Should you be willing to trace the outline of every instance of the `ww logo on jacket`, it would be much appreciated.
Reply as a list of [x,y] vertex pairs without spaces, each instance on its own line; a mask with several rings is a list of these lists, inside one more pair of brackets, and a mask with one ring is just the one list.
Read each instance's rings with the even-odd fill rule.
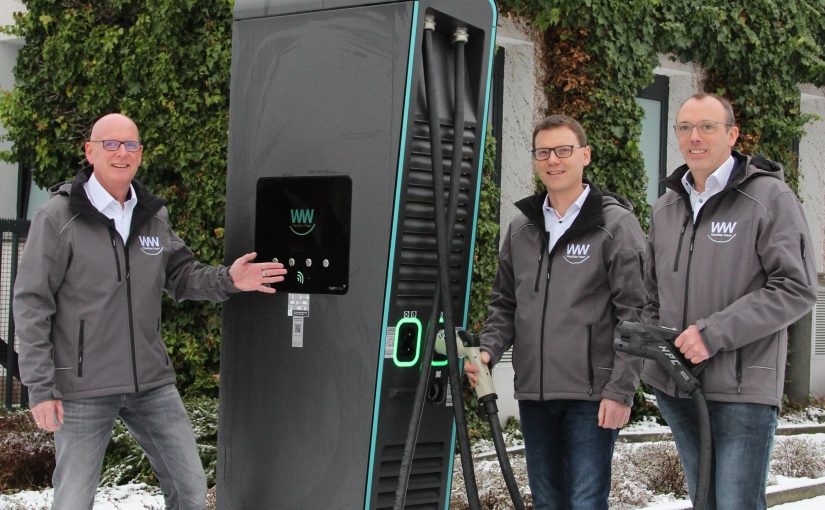
[[143,253],[152,256],[154,256],[159,254],[164,250],[160,243],[159,237],[155,236],[138,236],[138,240],[140,244],[140,248]]
[[571,264],[581,264],[591,257],[588,254],[590,248],[590,244],[568,244],[566,247],[566,253],[564,257],[564,260]]
[[712,241],[718,243],[726,243],[732,240],[736,235],[734,232],[737,222],[718,221],[711,221],[711,233],[707,236]]

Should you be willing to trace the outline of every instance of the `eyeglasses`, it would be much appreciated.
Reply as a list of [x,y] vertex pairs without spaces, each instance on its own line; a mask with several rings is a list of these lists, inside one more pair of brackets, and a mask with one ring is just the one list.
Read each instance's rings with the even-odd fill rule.
[[698,129],[699,133],[706,135],[714,134],[717,130],[718,126],[723,125],[727,127],[731,127],[734,125],[722,122],[710,120],[704,120],[696,124],[694,124],[687,122],[683,122],[677,123],[674,127],[676,135],[680,138],[688,137],[692,133],[694,128]]
[[555,153],[558,158],[569,158],[573,153],[574,149],[582,147],[581,145],[563,145],[551,148],[539,148],[531,151],[534,159],[541,161],[549,159],[552,153]]
[[117,151],[122,144],[128,152],[136,152],[140,150],[141,146],[140,142],[136,141],[103,140],[89,140],[93,143],[101,142],[104,150],[111,151]]

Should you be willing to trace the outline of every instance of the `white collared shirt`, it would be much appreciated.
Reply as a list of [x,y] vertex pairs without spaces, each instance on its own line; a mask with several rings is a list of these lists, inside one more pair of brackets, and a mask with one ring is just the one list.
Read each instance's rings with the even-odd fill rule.
[[557,211],[549,205],[549,196],[546,197],[543,207],[545,225],[545,229],[549,235],[549,242],[548,251],[551,251],[558,240],[570,227],[578,215],[590,191],[589,185],[584,185],[584,189],[579,196],[568,208],[562,217]]
[[[693,187],[692,180],[692,174],[686,172],[681,179],[682,183],[688,194],[690,199],[694,222],[695,222],[701,207],[714,195],[722,191],[725,187],[729,179],[735,164],[735,159],[731,155],[722,165],[709,176],[705,182],[705,192],[699,192]],[[687,178],[691,174],[691,179]]]
[[104,189],[97,179],[93,171],[89,179],[83,186],[88,197],[93,206],[106,217],[114,221],[116,229],[125,243],[129,235],[131,222],[133,211],[137,203],[136,193],[130,183],[128,197],[123,206]]

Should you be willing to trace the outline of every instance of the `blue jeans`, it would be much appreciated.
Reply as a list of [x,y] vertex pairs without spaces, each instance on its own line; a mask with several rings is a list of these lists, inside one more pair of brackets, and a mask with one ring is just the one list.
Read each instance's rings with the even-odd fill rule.
[[[710,416],[713,453],[707,510],[739,510],[744,509],[763,510],[767,507],[765,494],[778,410],[773,406],[758,404],[717,402],[711,401],[708,406]],[[675,399],[657,390],[656,396],[659,409],[670,427],[685,471],[691,500],[694,498],[698,476],[699,439],[696,413],[690,399]]]
[[535,510],[607,510],[611,479],[611,461],[618,430],[604,429],[598,426],[599,401],[554,400],[541,402],[537,401],[519,400],[521,429],[524,437],[529,482]]
[[55,434],[56,466],[53,476],[55,491],[53,510],[91,510],[101,471],[104,456],[116,419],[119,415],[147,456],[163,491],[166,508],[178,510],[206,510],[206,479],[198,453],[192,428],[179,394],[174,385],[167,385],[155,389],[134,393],[62,401],[65,422]]

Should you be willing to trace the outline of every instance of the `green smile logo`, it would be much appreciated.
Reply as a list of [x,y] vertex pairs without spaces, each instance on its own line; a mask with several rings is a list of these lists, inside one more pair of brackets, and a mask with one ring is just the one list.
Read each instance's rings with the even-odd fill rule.
[[290,209],[291,222],[290,229],[295,234],[300,236],[309,235],[315,227],[314,219],[315,211],[314,209]]

